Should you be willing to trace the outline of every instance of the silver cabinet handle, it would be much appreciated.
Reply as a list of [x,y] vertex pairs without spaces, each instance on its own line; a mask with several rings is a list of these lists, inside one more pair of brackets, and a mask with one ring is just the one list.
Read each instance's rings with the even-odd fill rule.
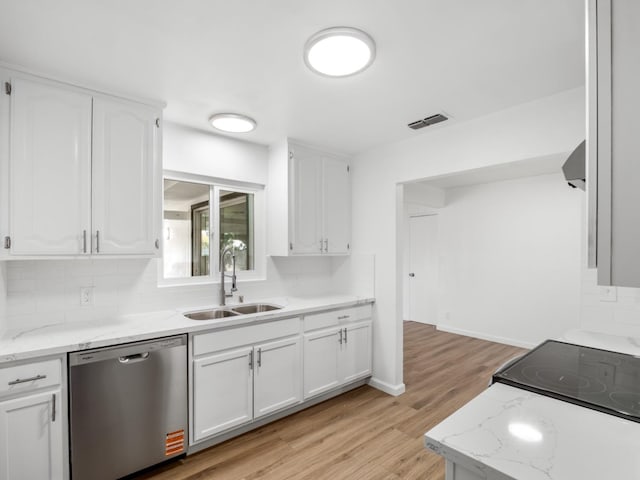
[[249,354],[249,369],[252,370],[253,370],[253,349]]
[[324,240],[322,239],[320,239],[320,251],[322,254],[324,250],[323,246]]
[[11,386],[24,383],[45,379],[48,376],[44,375],[36,375],[36,376],[23,379],[18,378],[18,379],[8,382],[8,385]]
[[325,239],[325,253],[328,253],[328,239]]
[[158,249],[160,248],[160,243],[159,239],[156,239],[155,242],[155,248]]
[[96,253],[99,253],[100,247],[100,243],[99,230],[96,230]]
[[83,230],[83,253],[87,253],[87,231],[85,230]]
[[350,318],[350,315],[342,315],[344,316],[339,316],[338,319],[341,320],[347,319]]
[[55,422],[56,418],[56,393],[52,394],[52,422]]
[[258,350],[258,359],[257,361],[258,367],[261,367],[261,362],[262,350],[260,347]]
[[347,328],[344,328],[344,343],[346,344],[348,341],[347,332]]
[[343,342],[343,332],[341,328],[339,331],[339,344],[342,344]]
[[415,273],[409,273],[409,277],[413,277],[411,278],[415,277]]

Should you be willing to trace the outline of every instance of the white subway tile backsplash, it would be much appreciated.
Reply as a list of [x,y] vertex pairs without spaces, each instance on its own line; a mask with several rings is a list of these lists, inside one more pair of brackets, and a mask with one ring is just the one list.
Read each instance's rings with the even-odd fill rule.
[[[65,322],[96,321],[120,314],[139,313],[157,310],[196,307],[218,303],[219,284],[184,286],[158,287],[158,259],[79,259],[72,260],[13,261],[0,263],[0,273],[4,281],[0,288],[0,330],[16,327],[35,326]],[[332,259],[327,257],[267,258],[267,280],[239,282],[237,295],[244,295],[246,302],[263,298],[285,296],[310,296],[336,293],[373,294],[373,256],[363,256],[353,263],[351,258]],[[80,306],[80,287],[93,287],[93,304]],[[362,284],[357,289],[353,285]]]

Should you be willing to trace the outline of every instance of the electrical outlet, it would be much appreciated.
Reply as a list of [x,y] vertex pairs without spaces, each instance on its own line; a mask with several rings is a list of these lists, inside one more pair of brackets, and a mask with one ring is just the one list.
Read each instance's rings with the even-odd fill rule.
[[613,286],[599,286],[599,297],[600,301],[609,302],[617,302],[617,287]]
[[83,306],[89,306],[93,304],[93,287],[81,287],[80,290],[80,305]]

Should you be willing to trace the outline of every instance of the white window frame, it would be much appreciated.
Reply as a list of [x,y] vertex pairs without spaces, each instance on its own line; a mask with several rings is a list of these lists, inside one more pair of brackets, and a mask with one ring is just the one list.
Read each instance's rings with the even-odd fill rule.
[[[220,190],[230,190],[241,193],[253,194],[254,212],[253,224],[254,246],[254,270],[238,270],[236,274],[238,283],[254,281],[261,281],[266,279],[266,203],[264,185],[247,182],[243,182],[170,170],[163,170],[163,185],[165,179],[206,185],[210,186],[209,202],[210,216],[209,243],[211,252],[217,252],[210,258],[209,275],[196,277],[164,278],[164,256],[158,263],[158,286],[180,286],[214,284],[220,284],[220,260],[218,255],[219,249],[219,198]],[[163,188],[162,201],[162,217],[164,223],[164,190]]]

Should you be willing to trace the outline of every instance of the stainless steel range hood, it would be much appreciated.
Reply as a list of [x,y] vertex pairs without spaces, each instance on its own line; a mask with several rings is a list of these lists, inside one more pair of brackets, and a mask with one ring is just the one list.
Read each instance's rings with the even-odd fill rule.
[[586,190],[586,140],[579,144],[564,163],[562,169],[568,184],[573,188],[578,188],[582,190]]

